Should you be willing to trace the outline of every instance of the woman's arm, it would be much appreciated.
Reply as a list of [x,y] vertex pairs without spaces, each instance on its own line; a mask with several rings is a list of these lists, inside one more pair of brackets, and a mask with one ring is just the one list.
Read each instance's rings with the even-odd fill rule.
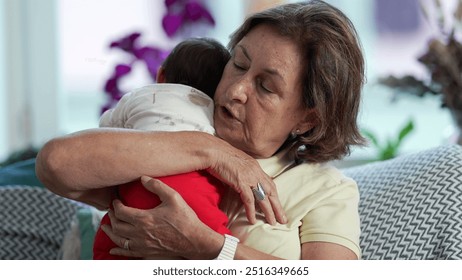
[[313,260],[357,260],[358,258],[354,252],[347,248],[343,246],[337,244],[325,242],[308,242],[303,244],[302,245],[302,259]]
[[[121,248],[115,248],[111,250],[113,254],[147,259],[170,256],[181,257],[188,259],[213,259],[217,257],[224,243],[224,236],[214,231],[203,223],[199,219],[178,193],[160,181],[143,177],[143,183],[147,189],[158,195],[162,202],[158,207],[150,210],[142,210],[125,206],[118,200],[114,201],[114,210],[109,210],[109,216],[111,220],[111,228],[107,225],[103,226],[103,231]],[[261,252],[242,244],[238,244],[234,259],[278,259],[270,255]],[[129,250],[123,249],[126,239],[129,239]]]
[[[106,186],[112,186],[132,181],[138,179],[145,174],[156,176],[179,173],[199,169],[205,167],[205,156],[198,151],[191,149],[194,139],[198,138],[196,134],[174,137],[166,133],[144,132],[132,130],[116,129],[94,129],[80,132],[54,139],[45,144],[37,156],[36,171],[38,177],[46,187],[57,194],[103,208],[108,205],[113,190]],[[213,136],[201,135],[201,141],[205,142]]]
[[260,182],[265,188],[268,198],[258,202],[269,223],[273,224],[277,221],[284,223],[285,219],[283,211],[279,201],[274,183],[268,175],[264,173],[256,160],[222,140],[206,133],[196,132],[154,132],[107,128],[109,129],[95,129],[83,131],[49,141],[41,150],[37,158],[36,171],[38,178],[52,191],[62,196],[81,201],[103,208],[107,207],[114,189],[106,186],[113,186],[139,179],[142,175],[163,176],[205,169],[239,193],[246,208],[249,221],[255,222],[255,201],[250,188]]
[[153,176],[162,176],[207,168],[205,151],[201,155],[201,150],[194,148],[199,145],[196,141],[210,145],[217,145],[218,141],[211,143],[216,137],[192,132],[178,132],[176,136],[171,136],[174,133],[152,132],[109,128],[107,129],[94,129],[82,131],[49,141],[39,152],[37,174],[47,185],[51,189],[60,189],[72,191],[80,191],[125,183],[136,179],[145,174],[149,174]]
[[[112,228],[106,225],[102,228],[106,233],[119,247],[112,249],[110,253],[129,257],[152,258],[170,256],[183,257],[187,259],[213,259],[217,257],[224,243],[224,236],[214,231],[201,222],[190,207],[186,204],[179,194],[158,180],[153,180],[143,177],[143,183],[148,190],[157,194],[162,201],[161,205],[156,208],[146,211],[124,206],[120,201],[114,201],[114,210],[109,211]],[[340,245],[323,242],[310,242],[302,244],[302,259],[357,259],[356,255],[348,249]],[[279,259],[276,257],[259,251],[240,243],[237,248],[234,259],[241,260],[254,260]],[[129,250],[123,249],[126,239],[129,239]]]

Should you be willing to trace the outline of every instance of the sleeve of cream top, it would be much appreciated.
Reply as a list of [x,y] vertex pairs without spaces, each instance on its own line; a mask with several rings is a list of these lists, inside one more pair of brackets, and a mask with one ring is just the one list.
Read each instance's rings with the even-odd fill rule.
[[315,206],[308,212],[302,220],[302,224],[300,228],[300,238],[302,243],[313,241],[329,242],[341,245],[346,247],[353,251],[361,259],[361,250],[359,246],[360,228],[360,224],[358,208],[359,198],[359,192],[357,185],[354,181],[339,174],[338,177],[331,181],[333,184],[324,187],[318,191],[319,199]]

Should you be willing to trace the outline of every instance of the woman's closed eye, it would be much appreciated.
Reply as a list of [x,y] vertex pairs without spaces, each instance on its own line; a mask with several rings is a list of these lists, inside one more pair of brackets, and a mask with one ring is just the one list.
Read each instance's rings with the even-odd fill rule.
[[262,90],[268,93],[272,93],[273,92],[270,88],[269,86],[265,85],[264,81],[260,79],[258,82],[259,85]]
[[234,62],[233,65],[235,69],[236,67],[236,69],[241,71],[245,71],[248,69],[242,64],[241,64]]
[[[265,92],[269,93],[273,93],[273,91],[266,81],[265,80],[261,78],[257,78],[257,85]],[[248,70],[247,66],[244,65],[239,63],[233,62],[233,67],[239,71],[244,72]]]

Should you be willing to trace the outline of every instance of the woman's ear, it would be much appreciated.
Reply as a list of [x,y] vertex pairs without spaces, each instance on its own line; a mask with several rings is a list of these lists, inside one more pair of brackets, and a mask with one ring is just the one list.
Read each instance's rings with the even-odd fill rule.
[[310,109],[306,111],[305,115],[297,125],[295,130],[297,134],[303,134],[309,131],[313,128],[318,124],[318,119],[317,114],[315,109]]
[[164,68],[161,65],[158,69],[156,77],[156,82],[159,83],[166,83],[165,72]]

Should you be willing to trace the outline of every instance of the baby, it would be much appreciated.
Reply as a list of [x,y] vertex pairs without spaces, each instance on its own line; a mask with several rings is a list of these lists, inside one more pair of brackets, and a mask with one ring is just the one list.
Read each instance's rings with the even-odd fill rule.
[[[225,66],[230,58],[228,50],[215,40],[207,38],[194,38],[183,41],[177,45],[163,63],[157,74],[157,84],[152,84],[135,90],[124,95],[117,105],[103,114],[100,120],[100,127],[116,127],[142,130],[163,131],[200,131],[214,134],[213,119],[213,96],[222,74]],[[178,192],[185,200],[203,222],[216,231],[223,234],[230,234],[227,224],[228,218],[219,208],[220,199],[225,188],[221,182],[205,171],[198,171],[158,178]],[[143,209],[153,208],[160,204],[159,197],[145,189],[139,180],[118,186],[118,198],[127,206]],[[112,248],[117,247],[102,230],[100,225],[95,237],[93,251],[93,259],[128,259],[124,257],[108,254]],[[101,225],[111,223],[107,214],[101,220]]]

